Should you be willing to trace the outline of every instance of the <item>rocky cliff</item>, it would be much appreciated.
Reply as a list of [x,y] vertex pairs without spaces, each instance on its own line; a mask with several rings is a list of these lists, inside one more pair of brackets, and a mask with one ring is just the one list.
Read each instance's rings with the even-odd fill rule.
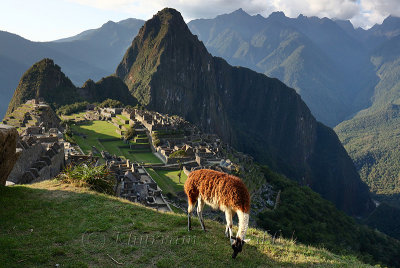
[[18,158],[19,154],[16,150],[16,146],[18,138],[18,134],[17,130],[13,127],[7,126],[0,123],[0,185],[5,185],[6,181]]
[[177,114],[201,127],[203,131],[216,133],[239,150],[254,155],[259,162],[268,164],[274,169],[301,183],[309,186],[334,203],[343,210],[352,215],[359,215],[368,211],[373,207],[366,185],[362,183],[350,159],[332,130],[317,122],[299,95],[280,81],[241,67],[232,67],[223,60],[208,53],[204,45],[189,30],[178,11],[168,8],[159,12],[143,26],[127,51],[122,61],[117,68],[116,73],[128,86],[132,93],[146,108],[170,114]]

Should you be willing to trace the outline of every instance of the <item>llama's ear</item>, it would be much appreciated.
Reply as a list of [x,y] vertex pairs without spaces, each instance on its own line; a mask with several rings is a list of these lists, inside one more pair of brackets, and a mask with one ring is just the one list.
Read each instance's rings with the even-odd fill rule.
[[251,241],[251,239],[245,239],[244,238],[243,243],[247,243]]

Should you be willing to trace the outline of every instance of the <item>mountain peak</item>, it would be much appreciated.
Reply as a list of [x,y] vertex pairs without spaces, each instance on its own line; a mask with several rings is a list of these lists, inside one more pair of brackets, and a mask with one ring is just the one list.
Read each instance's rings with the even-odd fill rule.
[[278,21],[282,21],[286,19],[287,18],[285,14],[281,11],[274,11],[276,12],[272,12],[268,17],[268,19],[276,20]]
[[54,63],[53,59],[46,58],[36,63],[25,72],[20,81],[18,86],[15,91],[13,97],[10,102],[7,113],[11,113],[16,107],[30,99],[37,98],[44,98],[49,104],[58,101],[64,101],[68,99],[74,99],[75,87],[70,80],[61,70],[60,66]]
[[238,9],[231,13],[231,14],[235,15],[239,15],[244,16],[242,15],[247,16],[251,16],[241,8]]
[[[116,74],[124,80],[130,90],[133,90],[136,86],[143,87],[141,90],[135,90],[134,94],[136,98],[144,104],[149,104],[152,97],[148,94],[147,86],[140,85],[136,82],[142,79],[140,72],[148,71],[152,74],[160,63],[162,57],[166,52],[179,54],[183,47],[187,50],[193,50],[201,44],[203,46],[200,50],[206,51],[205,47],[198,40],[195,36],[193,36],[180,13],[176,10],[171,8],[165,8],[156,14],[144,24],[128,49],[122,61],[117,67]],[[128,77],[126,75],[130,73]]]
[[163,24],[168,23],[172,23],[183,22],[184,24],[184,20],[180,12],[175,9],[171,8],[164,8],[156,14],[153,17],[150,21],[156,18],[158,18]]

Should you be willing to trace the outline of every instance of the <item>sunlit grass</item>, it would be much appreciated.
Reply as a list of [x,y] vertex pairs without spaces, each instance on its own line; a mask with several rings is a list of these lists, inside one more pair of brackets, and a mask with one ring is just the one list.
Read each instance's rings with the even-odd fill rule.
[[263,232],[252,228],[248,232],[248,236],[251,240],[235,260],[232,260],[229,241],[224,235],[224,225],[206,219],[208,232],[204,233],[196,219],[193,220],[193,231],[187,232],[187,216],[170,213],[163,213],[131,203],[122,199],[97,193],[84,188],[79,188],[56,181],[45,181],[40,183],[24,186],[0,187],[0,203],[2,207],[0,211],[1,226],[0,231],[0,261],[2,267],[55,267],[58,263],[59,267],[116,267],[116,261],[123,267],[147,267],[151,266],[164,267],[266,267],[369,267],[359,262],[353,257],[335,255],[325,250],[298,244],[293,241],[281,239],[274,240]]

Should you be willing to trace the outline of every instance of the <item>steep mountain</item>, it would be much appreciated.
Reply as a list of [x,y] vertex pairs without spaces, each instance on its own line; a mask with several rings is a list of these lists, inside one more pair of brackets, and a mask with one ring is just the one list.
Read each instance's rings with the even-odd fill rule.
[[62,104],[72,103],[78,101],[76,89],[70,79],[61,72],[61,68],[50,59],[44,59],[36,63],[25,72],[20,81],[9,104],[7,114],[13,112],[16,108],[30,99],[38,98],[42,98],[47,102],[51,104],[55,103]]
[[225,61],[208,53],[204,45],[192,34],[177,10],[167,8],[154,15],[140,30],[117,68],[116,73],[126,84],[138,101],[148,109],[170,114],[177,114],[196,124],[205,131],[216,133],[226,142],[231,144],[239,150],[253,155],[257,160],[270,166],[302,184],[307,185],[348,213],[354,215],[360,215],[369,211],[373,208],[366,185],[362,183],[351,160],[333,131],[315,120],[308,108],[295,91],[276,79],[272,79],[243,67],[232,67]]
[[[335,22],[326,18],[306,17],[301,15],[297,18],[288,18],[281,12],[276,12],[265,18],[259,15],[251,16],[241,9],[229,14],[220,15],[213,19],[206,19],[194,20],[189,23],[189,27],[194,34],[198,35],[212,54],[223,57],[231,64],[245,66],[254,70],[279,79],[296,90],[302,97],[318,120],[330,126],[334,126],[350,115],[368,106],[370,102],[368,98],[358,96],[361,90],[368,86],[367,82],[371,81],[366,77],[374,77],[373,68],[364,45],[350,34],[350,29],[345,30]],[[355,75],[363,79],[353,79]]]
[[107,77],[102,79],[96,83],[91,80],[87,81],[82,88],[77,88],[65,74],[61,70],[61,68],[50,59],[43,59],[35,64],[27,70],[21,78],[8,107],[7,114],[9,114],[13,111],[20,105],[33,98],[42,98],[48,103],[54,107],[56,107],[81,101],[100,102],[109,98],[119,100],[124,103],[133,105],[137,103],[135,99],[131,96],[127,87],[118,77]]

